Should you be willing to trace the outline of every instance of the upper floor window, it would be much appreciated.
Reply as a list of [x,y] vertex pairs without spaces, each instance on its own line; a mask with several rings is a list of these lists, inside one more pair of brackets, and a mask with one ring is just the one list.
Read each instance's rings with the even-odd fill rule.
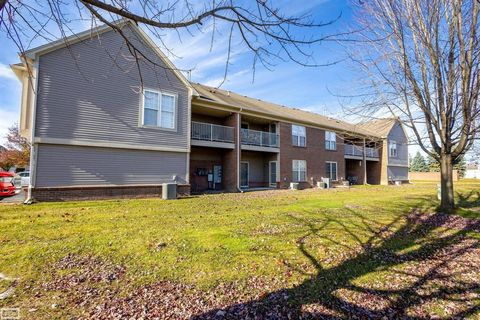
[[392,140],[389,143],[389,156],[392,157],[397,157],[397,145],[396,141]]
[[176,117],[176,95],[168,94],[150,90],[144,90],[143,103],[143,125],[160,127],[168,129],[175,129]]
[[331,162],[327,161],[326,164],[326,176],[328,179],[329,177],[331,181],[337,181],[337,162]]
[[306,129],[304,126],[292,125],[292,144],[295,146],[305,147],[306,145]]
[[336,150],[336,134],[335,132],[327,131],[325,133],[325,146],[326,150]]
[[295,182],[299,182],[306,181],[306,161],[304,160],[293,160],[292,163],[292,180]]

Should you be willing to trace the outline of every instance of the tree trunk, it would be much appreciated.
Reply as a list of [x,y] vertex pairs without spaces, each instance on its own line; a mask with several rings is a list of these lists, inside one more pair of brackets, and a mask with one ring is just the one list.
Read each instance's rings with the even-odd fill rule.
[[453,170],[452,159],[451,154],[445,154],[443,152],[440,156],[440,161],[441,183],[441,203],[440,207],[443,211],[447,212],[451,212],[454,208],[455,203],[454,202],[453,179]]

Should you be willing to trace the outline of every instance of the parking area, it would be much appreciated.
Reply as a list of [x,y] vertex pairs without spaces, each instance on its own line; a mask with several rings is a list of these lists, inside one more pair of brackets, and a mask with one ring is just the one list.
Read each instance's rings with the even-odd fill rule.
[[23,203],[23,202],[25,198],[24,191],[20,188],[18,188],[17,187],[15,196],[13,196],[7,197],[1,200],[0,199],[0,204],[5,203]]

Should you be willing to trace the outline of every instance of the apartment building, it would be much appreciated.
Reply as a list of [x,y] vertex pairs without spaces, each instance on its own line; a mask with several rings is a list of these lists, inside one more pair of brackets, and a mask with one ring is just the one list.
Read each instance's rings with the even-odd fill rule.
[[407,138],[400,122],[395,119],[383,119],[357,125],[248,97],[232,92],[189,82],[155,45],[151,39],[135,24],[123,20],[116,23],[149,61],[132,59],[122,37],[108,27],[104,26],[75,35],[64,41],[53,42],[26,52],[21,63],[11,66],[23,85],[20,126],[22,134],[32,142],[30,197],[40,201],[56,200],[159,196],[164,182],[177,182],[179,193],[200,193],[214,190],[227,192],[263,188],[288,188],[291,182],[298,182],[301,188],[313,187],[324,178],[328,178],[335,184],[354,183],[384,184],[408,179],[408,161]]

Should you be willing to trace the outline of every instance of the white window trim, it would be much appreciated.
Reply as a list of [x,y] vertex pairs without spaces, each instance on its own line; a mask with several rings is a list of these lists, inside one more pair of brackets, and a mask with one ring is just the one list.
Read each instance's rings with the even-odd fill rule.
[[337,179],[332,179],[329,177],[326,178],[330,178],[332,182],[333,181],[338,181],[338,162],[332,161],[326,161],[326,164],[333,164],[331,163],[335,164],[336,168],[336,176],[335,178]]
[[[302,147],[302,148],[307,146],[307,129],[305,126],[294,124],[292,124],[291,131],[292,141],[292,145],[298,147]],[[305,141],[305,143],[304,145],[300,145],[300,137],[303,137],[299,135],[295,135],[297,138],[296,144],[293,143],[293,138],[294,134],[293,133],[294,129],[294,125],[296,127],[300,127],[304,128],[305,135],[303,136]]]
[[[276,187],[278,180],[278,162],[276,161],[269,161],[269,169],[268,167],[269,173],[268,171],[269,179],[269,183],[270,187]],[[275,174],[276,180],[274,181],[272,181],[271,170],[271,164],[274,163],[275,163]]]
[[[306,182],[307,180],[308,175],[307,174],[307,161],[305,160],[296,159],[292,160],[292,181],[295,182]],[[296,161],[303,161],[305,164],[305,180],[302,180],[294,181],[293,177],[294,167],[295,169],[294,162]],[[299,169],[297,172],[301,172]]]
[[[337,150],[336,133],[337,132],[331,131],[325,131],[325,149],[331,151],[335,151]],[[333,134],[335,138],[336,139],[332,140],[327,139],[327,136],[331,135],[329,134]],[[330,148],[330,146],[333,141],[334,147],[335,148]],[[326,146],[328,145],[329,147]]]
[[[141,112],[140,127],[152,129],[162,130],[169,131],[177,131],[177,126],[178,118],[177,120],[178,110],[178,94],[166,91],[161,91],[149,88],[145,88],[142,92],[141,103]],[[173,120],[174,124],[173,128],[168,128],[157,125],[158,126],[148,125],[144,124],[145,114],[145,92],[147,91],[152,92],[158,94],[160,100],[163,95],[170,96],[174,98],[174,111]],[[161,124],[161,120],[162,108],[161,101],[159,101],[159,108],[157,118],[157,124]]]
[[[388,152],[389,156],[389,157],[396,158],[398,157],[398,145],[396,141],[394,140],[389,140]],[[395,150],[395,154],[393,156],[392,154],[392,150]],[[396,148],[392,148],[393,144],[395,147]]]
[[[249,188],[250,173],[249,162],[250,161],[240,161],[241,164],[247,164],[247,184],[245,185],[241,185],[241,176],[239,182],[241,188]],[[241,175],[241,167],[239,171],[240,173]]]

